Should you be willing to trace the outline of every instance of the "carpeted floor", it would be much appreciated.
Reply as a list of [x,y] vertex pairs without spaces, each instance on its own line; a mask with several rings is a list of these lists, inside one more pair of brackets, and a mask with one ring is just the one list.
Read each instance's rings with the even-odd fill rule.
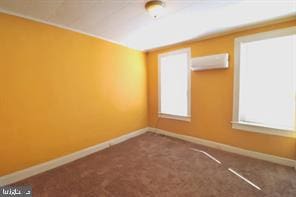
[[57,197],[61,196],[65,197],[84,196],[90,197],[94,196],[99,197],[107,196],[118,197],[194,197],[207,196],[230,197],[234,196],[239,197],[267,196],[278,197],[289,196],[296,197],[296,171],[291,168],[241,156],[213,149],[164,136],[151,133],[147,133],[130,140],[55,169],[19,182],[14,185],[33,185],[33,197]]

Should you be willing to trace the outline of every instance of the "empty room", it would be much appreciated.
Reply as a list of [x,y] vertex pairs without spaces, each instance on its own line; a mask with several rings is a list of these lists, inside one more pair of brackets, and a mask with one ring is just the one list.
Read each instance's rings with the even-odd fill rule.
[[23,197],[212,197],[296,197],[296,0],[0,0],[0,197],[18,196]]

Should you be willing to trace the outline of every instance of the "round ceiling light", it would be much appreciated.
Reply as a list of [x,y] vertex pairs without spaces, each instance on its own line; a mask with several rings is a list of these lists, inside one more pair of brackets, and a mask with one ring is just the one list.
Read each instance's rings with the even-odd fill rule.
[[165,5],[164,1],[158,0],[152,0],[148,1],[145,5],[145,8],[149,13],[152,17],[156,18],[159,17],[162,12]]

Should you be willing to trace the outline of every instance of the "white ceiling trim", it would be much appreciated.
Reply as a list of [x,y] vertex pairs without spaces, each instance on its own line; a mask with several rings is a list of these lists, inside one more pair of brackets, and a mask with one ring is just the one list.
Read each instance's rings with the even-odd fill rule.
[[295,20],[296,15],[295,13],[289,14],[285,16],[282,16],[267,20],[239,26],[236,27],[226,28],[211,32],[198,36],[195,38],[183,41],[170,44],[145,50],[140,50],[127,45],[121,42],[116,41],[100,36],[89,33],[76,29],[55,23],[29,16],[6,10],[0,8],[0,13],[2,13],[14,16],[45,24],[63,29],[78,33],[92,37],[112,43],[118,45],[131,49],[138,51],[147,52],[149,52],[167,48],[168,47],[191,42],[198,41],[221,36],[246,30],[274,24]]
[[144,51],[142,50],[137,49],[126,45],[126,44],[116,41],[112,40],[96,35],[79,30],[75,29],[62,25],[44,20],[38,19],[34,17],[24,15],[10,11],[4,10],[0,8],[0,13],[6,14],[19,17],[22,18],[27,19],[32,21],[41,23],[67,30],[85,35],[92,37],[109,42],[115,44],[131,49],[139,51]]

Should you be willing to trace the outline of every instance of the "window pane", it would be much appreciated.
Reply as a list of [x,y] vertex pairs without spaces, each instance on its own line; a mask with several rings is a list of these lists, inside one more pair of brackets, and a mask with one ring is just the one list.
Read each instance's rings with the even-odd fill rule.
[[188,116],[188,98],[187,94],[188,88],[188,54],[185,52],[161,57],[160,62],[161,95],[161,113],[182,116]]
[[249,122],[266,125],[274,128],[293,129],[294,125],[295,101],[295,73],[296,69],[295,54],[296,54],[295,35],[287,36],[245,43],[241,44],[241,81],[240,104],[239,108],[240,116],[239,115],[240,121]]

